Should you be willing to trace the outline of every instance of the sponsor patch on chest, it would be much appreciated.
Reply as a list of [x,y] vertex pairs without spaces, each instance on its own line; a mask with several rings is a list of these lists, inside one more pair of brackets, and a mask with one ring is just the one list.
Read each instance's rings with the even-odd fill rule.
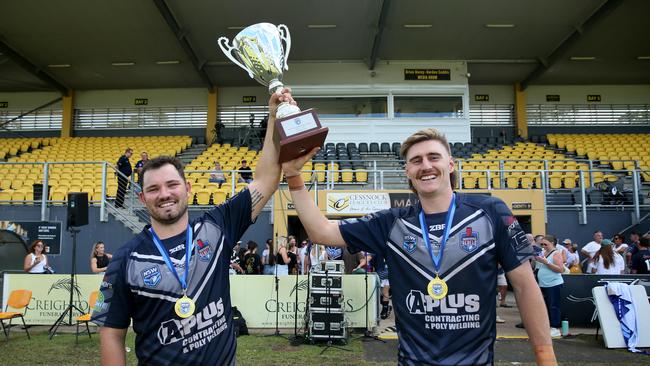
[[405,235],[404,238],[403,243],[402,245],[404,250],[405,250],[409,253],[413,253],[417,248],[417,238],[413,236],[409,235]]
[[208,241],[204,241],[200,239],[199,238],[196,242],[198,251],[199,259],[202,261],[209,261],[211,258],[212,254],[210,245]]
[[479,237],[478,232],[472,230],[472,227],[468,227],[465,229],[465,233],[462,234],[460,240],[460,247],[464,252],[470,253],[474,251],[478,248],[479,244]]
[[140,273],[143,279],[144,284],[149,287],[155,287],[159,284],[161,279],[161,275],[160,270],[158,266],[154,266],[144,270]]

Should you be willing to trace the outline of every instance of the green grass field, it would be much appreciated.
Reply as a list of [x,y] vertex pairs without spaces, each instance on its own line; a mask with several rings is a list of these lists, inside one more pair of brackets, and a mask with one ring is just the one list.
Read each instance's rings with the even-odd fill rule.
[[[79,343],[75,344],[74,334],[60,333],[50,341],[46,330],[30,329],[32,339],[28,340],[24,332],[17,328],[13,328],[9,342],[0,337],[0,366],[12,366],[53,365],[57,366],[78,365],[99,365],[100,356],[99,347],[99,335],[93,334],[92,339],[80,334]],[[291,346],[286,339],[277,337],[266,337],[262,335],[251,335],[238,338],[237,359],[240,366],[304,365],[335,366],[355,365],[366,366],[381,366],[396,365],[392,362],[377,363],[365,361],[363,343],[357,339],[344,346],[348,351],[331,348],[321,355],[323,347],[318,345],[309,345]],[[594,354],[587,353],[584,358],[584,362],[566,362],[565,354],[577,352],[577,348],[572,347],[561,349],[556,347],[559,364],[563,366],[596,366],[633,364],[638,365],[650,365],[650,357],[631,355],[623,350],[604,350],[592,336],[578,336],[576,342],[593,344]],[[134,349],[134,332],[128,332],[126,345],[132,350],[127,353],[127,365],[137,365]],[[496,362],[498,366],[514,365],[534,365],[531,363]],[[528,344],[523,344],[523,352],[528,352]]]
[[[75,334],[58,333],[53,339],[49,341],[47,332],[29,331],[33,338],[29,341],[24,332],[14,328],[11,333],[9,342],[0,339],[0,365],[14,366],[49,365],[63,366],[70,365],[98,365],[100,357],[98,334],[93,334],[92,339],[85,335],[80,335],[78,344],[75,344]],[[265,337],[261,335],[253,335],[239,337],[237,353],[238,365],[245,366],[289,365],[302,365],[317,364],[321,366],[361,365],[366,366],[374,365],[378,366],[393,365],[393,363],[376,363],[364,361],[361,341],[354,341],[344,347],[352,351],[345,351],[334,348],[328,349],[323,355],[319,355],[323,347],[316,345],[309,345],[291,346],[287,340],[279,337]],[[133,332],[128,332],[126,345],[132,349],[127,354],[127,365],[137,365],[134,349],[134,343],[135,337]]]

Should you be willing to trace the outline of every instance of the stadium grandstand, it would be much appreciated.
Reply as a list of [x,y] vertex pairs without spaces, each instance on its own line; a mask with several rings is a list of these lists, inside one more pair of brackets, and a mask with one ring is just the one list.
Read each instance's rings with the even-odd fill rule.
[[[241,2],[187,2],[175,0],[93,2],[46,1],[36,2],[4,1],[0,8],[0,221],[4,232],[14,223],[23,228],[19,239],[0,243],[0,272],[8,276],[22,271],[25,253],[34,239],[49,240],[49,261],[59,274],[91,274],[87,254],[99,239],[113,253],[151,222],[146,207],[137,199],[141,188],[134,167],[144,151],[151,158],[164,155],[179,157],[192,188],[188,202],[191,219],[199,217],[208,207],[221,204],[249,185],[240,179],[242,160],[256,170],[269,117],[268,90],[225,56],[217,45],[217,37],[233,38],[248,25],[261,22],[287,25],[292,39],[284,80],[302,110],[313,108],[329,133],[322,148],[300,173],[322,212],[332,220],[362,216],[376,210],[417,204],[416,196],[410,191],[400,148],[406,136],[432,126],[446,134],[458,173],[456,191],[501,197],[528,234],[551,234],[584,247],[597,229],[609,237],[650,231],[650,182],[650,2],[643,0],[505,1],[431,1],[427,0],[297,1],[271,5],[260,0]],[[241,241],[263,243],[269,238],[307,235],[290,198],[287,182],[282,180],[276,193]],[[80,228],[75,256],[68,226],[71,192],[88,194],[88,224]],[[126,177],[118,168],[118,159],[131,147],[134,173]],[[119,176],[129,181],[122,209],[117,198]],[[215,164],[219,162],[225,182],[214,182]],[[333,206],[338,199],[351,200],[345,209]],[[382,204],[361,194],[373,194],[386,198]]]

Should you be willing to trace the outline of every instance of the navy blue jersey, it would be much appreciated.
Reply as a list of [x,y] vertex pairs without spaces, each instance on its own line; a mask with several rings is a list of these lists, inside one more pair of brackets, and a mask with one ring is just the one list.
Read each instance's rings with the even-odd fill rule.
[[[168,268],[153,242],[148,227],[118,250],[108,268],[100,289],[101,293],[93,312],[92,321],[102,326],[122,329],[128,327],[132,320],[136,338],[136,354],[140,364],[165,365],[235,365],[236,339],[233,332],[228,270],[233,247],[251,223],[251,199],[250,192],[246,189],[231,199],[207,212],[192,223],[194,248],[191,256],[187,296],[196,302],[195,314],[184,320],[177,316],[174,310],[175,303],[182,295],[181,285]],[[185,257],[185,232],[162,241],[168,252],[179,276],[184,275]]]
[[[349,219],[341,221],[340,230],[347,245],[375,253],[385,258],[388,266],[399,341],[399,365],[491,365],[493,361],[493,345],[496,333],[496,297],[497,265],[500,264],[507,273],[525,262],[533,253],[522,229],[506,205],[499,199],[482,195],[466,195],[457,193],[456,210],[449,237],[445,246],[438,274],[448,284],[448,295],[441,300],[434,300],[428,295],[427,288],[429,281],[435,277],[433,263],[423,239],[419,221],[420,205],[381,211],[359,219]],[[439,252],[441,248],[440,243],[445,224],[446,213],[426,215],[428,235],[434,251]]]

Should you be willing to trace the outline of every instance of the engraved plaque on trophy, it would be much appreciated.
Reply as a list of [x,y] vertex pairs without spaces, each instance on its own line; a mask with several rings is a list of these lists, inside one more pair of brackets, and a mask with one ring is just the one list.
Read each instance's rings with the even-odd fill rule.
[[[287,60],[291,45],[291,41],[288,29],[285,25],[275,25],[268,23],[258,23],[245,28],[234,37],[231,46],[227,37],[219,37],[218,44],[227,57],[237,65],[248,72],[250,77],[269,88],[269,93],[280,93],[284,86],[282,82],[283,70],[288,70]],[[274,137],[280,148],[279,162],[289,161],[305,154],[316,147],[322,146],[328,133],[328,128],[322,126],[314,110],[310,109],[301,112],[297,106],[284,102],[279,105],[276,113],[275,130]]]

